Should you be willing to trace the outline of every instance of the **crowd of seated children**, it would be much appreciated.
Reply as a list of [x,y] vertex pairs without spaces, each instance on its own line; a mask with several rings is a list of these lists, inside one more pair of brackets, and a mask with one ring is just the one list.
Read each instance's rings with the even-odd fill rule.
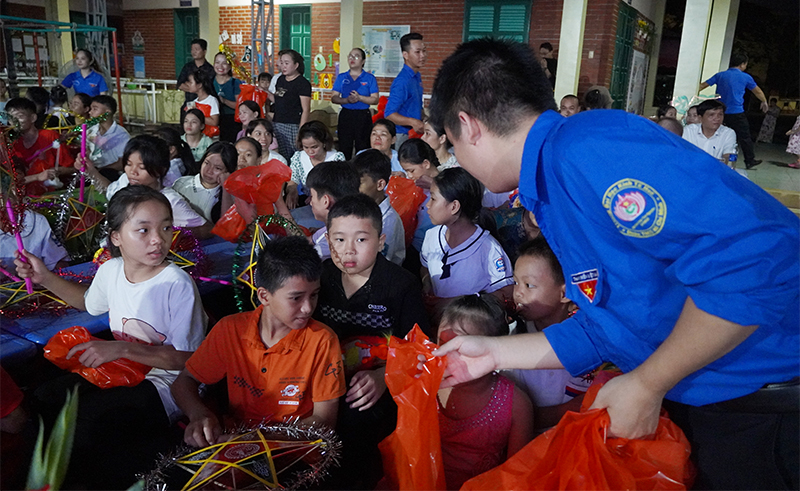
[[393,148],[396,141],[396,125],[391,121],[387,119],[379,119],[373,123],[370,135],[370,147],[380,151],[386,155],[390,160],[393,175],[400,175],[405,176],[405,173],[398,159],[398,151]]
[[[459,490],[464,482],[503,463],[532,440],[534,419],[532,404],[528,396],[503,375],[493,372],[475,380],[437,391],[443,467],[448,490]],[[458,297],[445,308],[438,332],[438,341],[441,345],[458,335],[503,336],[508,334],[507,318],[502,302],[490,295],[479,294]]]
[[321,121],[310,121],[298,129],[296,144],[297,149],[292,156],[290,162],[292,173],[291,181],[287,186],[286,199],[287,206],[292,210],[300,205],[299,196],[308,195],[306,183],[307,176],[314,167],[323,162],[340,161],[345,161],[343,153],[333,150],[334,142],[333,137],[327,127]]
[[301,423],[319,423],[335,428],[339,399],[345,392],[345,385],[340,346],[335,333],[327,326],[311,318],[316,306],[320,288],[321,260],[311,245],[301,237],[283,237],[265,243],[254,273],[260,305],[253,311],[236,314],[221,319],[186,363],[186,367],[172,386],[172,392],[178,405],[189,419],[184,435],[185,443],[202,447],[219,442],[223,429],[236,426],[224,423],[197,394],[200,383],[211,384],[227,379],[229,415],[234,422],[282,421],[286,418],[298,418]]
[[199,173],[199,168],[187,143],[181,138],[181,134],[175,129],[169,126],[164,125],[157,129],[154,134],[166,142],[169,148],[170,166],[164,181],[164,186],[169,187],[173,185],[176,180],[183,176],[188,174],[193,175]]
[[[73,160],[65,145],[53,144],[59,139],[59,133],[53,130],[39,130],[35,124],[38,118],[35,105],[32,101],[24,98],[13,98],[6,103],[6,112],[18,123],[20,134],[12,147],[12,154],[22,160],[25,166],[24,172],[25,176],[26,194],[34,197],[56,189],[55,179],[60,175],[69,173]],[[60,165],[56,171],[56,161]]]
[[359,191],[374,200],[379,206],[382,216],[382,229],[385,236],[384,246],[381,253],[390,261],[401,266],[405,258],[405,235],[402,220],[391,204],[385,192],[391,176],[391,163],[386,155],[375,149],[368,149],[356,155],[352,162],[355,169],[360,176],[360,186]]
[[268,119],[253,119],[247,126],[245,135],[251,137],[260,143],[262,148],[261,155],[261,162],[265,163],[270,160],[277,160],[288,166],[288,163],[284,157],[276,151],[277,145],[274,135],[274,128],[272,122]]
[[502,300],[511,298],[513,294],[513,279],[511,262],[498,242],[487,230],[476,224],[481,208],[483,186],[463,168],[450,168],[438,174],[431,185],[430,198],[427,209],[434,227],[426,232],[421,254],[423,291],[438,299],[449,298],[481,292],[493,293]]
[[236,138],[237,141],[246,135],[248,125],[251,121],[262,118],[262,114],[261,109],[256,102],[247,100],[249,101],[244,101],[238,106],[239,114],[239,118],[242,126],[241,130],[237,133]]
[[188,145],[196,162],[201,162],[202,156],[208,148],[214,141],[204,133],[206,122],[205,115],[199,109],[193,108],[185,111],[183,126],[184,132],[182,138]]
[[124,170],[122,157],[130,137],[129,133],[121,126],[116,123],[114,116],[117,110],[117,102],[113,97],[106,95],[100,95],[93,98],[90,107],[89,117],[94,118],[107,114],[105,120],[87,129],[87,157],[103,176],[110,181],[116,180]]
[[184,198],[196,213],[204,218],[209,223],[214,223],[220,218],[222,205],[221,200],[223,192],[222,186],[226,180],[237,169],[237,156],[236,149],[231,143],[220,141],[212,144],[207,150],[201,160],[200,172],[196,175],[180,177],[171,187]]
[[417,212],[417,227],[414,233],[410,248],[406,249],[406,259],[403,266],[413,272],[419,271],[420,263],[419,258],[426,232],[434,226],[427,212],[427,206],[430,199],[430,186],[433,179],[439,174],[437,157],[431,147],[421,139],[409,139],[401,145],[398,154],[399,161],[406,176],[410,179],[414,180],[416,185],[422,189],[426,197],[424,202],[420,206]]
[[[558,260],[542,235],[520,246],[514,269],[514,300],[517,312],[526,323],[526,329],[522,332],[540,332],[550,326],[567,320],[577,307],[565,296],[566,287],[563,272]],[[585,393],[591,381],[585,377],[572,377],[564,368],[554,370],[513,370],[505,372],[528,395],[535,406],[533,421],[537,434],[557,424],[566,411],[579,411]]]
[[[306,185],[310,195],[310,206],[315,219],[326,224],[330,208],[339,200],[347,196],[359,194],[360,181],[357,173],[351,164],[347,162],[333,162],[322,162],[309,171],[306,181]],[[311,240],[315,248],[323,260],[331,257],[329,245],[326,237],[327,227],[323,226],[312,234]]]
[[169,388],[190,355],[200,344],[205,332],[206,320],[195,283],[187,273],[166,259],[172,239],[172,209],[166,197],[154,189],[141,185],[132,185],[117,192],[109,203],[107,213],[111,259],[101,265],[90,285],[68,281],[51,272],[39,258],[28,252],[24,253],[27,262],[16,259],[17,274],[43,286],[71,306],[94,315],[109,314],[109,324],[115,340],[97,340],[77,345],[67,354],[67,358],[77,357],[82,365],[93,368],[110,361],[124,358],[153,367],[144,381],[133,387],[97,388],[77,374],[68,374],[39,386],[35,393],[37,409],[50,428],[69,391],[77,384],[80,390],[80,401],[68,481],[74,486],[80,483],[88,489],[125,489],[135,481],[134,473],[151,466],[158,453],[167,450],[169,443],[166,437],[179,412]]
[[189,73],[187,83],[187,92],[198,96],[195,100],[188,102],[186,106],[187,110],[194,108],[200,110],[205,117],[203,132],[207,136],[211,137],[219,135],[219,122],[220,114],[219,103],[213,83],[213,78],[199,68],[194,71]]
[[384,382],[388,336],[404,337],[416,324],[429,333],[427,316],[422,299],[421,286],[417,278],[405,269],[389,261],[381,254],[385,238],[382,229],[381,210],[374,200],[362,193],[341,198],[327,211],[327,235],[332,257],[324,262],[319,299],[314,318],[331,327],[337,335],[342,348],[348,392],[340,401],[336,430],[343,442],[342,468],[326,486],[348,489],[373,489],[380,478],[382,468],[378,443],[392,432],[396,426],[397,408]]

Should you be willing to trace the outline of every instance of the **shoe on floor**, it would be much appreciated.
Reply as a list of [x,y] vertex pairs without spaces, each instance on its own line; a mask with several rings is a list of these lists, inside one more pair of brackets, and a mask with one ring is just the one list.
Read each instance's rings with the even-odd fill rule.
[[788,167],[799,169],[800,169],[800,161],[795,161],[797,162],[790,163],[789,162]]
[[745,164],[748,170],[762,163],[762,160],[753,160],[752,162],[748,163]]

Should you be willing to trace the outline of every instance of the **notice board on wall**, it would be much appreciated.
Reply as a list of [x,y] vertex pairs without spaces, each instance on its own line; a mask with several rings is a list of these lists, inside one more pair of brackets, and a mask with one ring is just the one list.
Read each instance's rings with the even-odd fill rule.
[[404,62],[400,47],[400,38],[404,35],[410,33],[410,25],[392,26],[385,25],[377,26],[371,26],[363,25],[362,30],[362,44],[367,56],[364,67],[366,71],[373,73],[377,77],[396,77],[402,69]]

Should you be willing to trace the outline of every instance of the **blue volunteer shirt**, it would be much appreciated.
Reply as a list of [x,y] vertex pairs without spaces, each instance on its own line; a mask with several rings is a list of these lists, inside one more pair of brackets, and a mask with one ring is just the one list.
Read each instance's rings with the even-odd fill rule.
[[[349,70],[338,75],[333,85],[333,91],[339,92],[342,98],[347,98],[353,90],[363,96],[369,97],[371,94],[379,92],[377,81],[373,74],[362,70],[362,73],[354,80],[352,79]],[[341,107],[352,110],[360,110],[369,109],[369,105],[363,102],[343,104]]]
[[[394,113],[398,113],[402,116],[421,119],[421,115],[423,100],[423,91],[421,75],[419,72],[414,72],[409,66],[404,64],[403,68],[391,84],[390,92],[384,112],[386,117]],[[410,127],[398,125],[396,125],[396,133],[406,134],[410,131]]]
[[608,360],[627,372],[641,364],[671,332],[688,295],[703,311],[742,325],[759,325],[758,329],[731,352],[680,381],[665,397],[690,405],[703,405],[746,395],[768,383],[786,381],[800,374],[800,302],[798,298],[800,283],[800,220],[763,190],[692,145],[643,118],[620,111],[597,110],[564,118],[550,110],[540,116],[529,132],[523,154],[519,188],[522,204],[536,215],[541,230],[562,264],[568,296],[581,308],[573,317],[544,331],[562,364],[575,377]]
[[107,84],[102,76],[93,70],[91,72],[87,77],[83,77],[80,70],[79,70],[66,76],[60,84],[67,88],[74,88],[75,92],[79,93],[83,93],[93,97],[100,95],[101,92],[108,92]]
[[722,102],[726,105],[725,114],[738,114],[744,112],[744,96],[745,90],[751,90],[757,86],[753,78],[748,74],[735,67],[732,67],[725,71],[717,73],[705,82],[710,86],[717,85],[716,91],[720,96]]

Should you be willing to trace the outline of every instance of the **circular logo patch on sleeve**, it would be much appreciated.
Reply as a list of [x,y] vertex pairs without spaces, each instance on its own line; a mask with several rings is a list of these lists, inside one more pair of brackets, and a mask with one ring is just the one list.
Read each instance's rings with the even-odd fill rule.
[[660,194],[648,184],[634,179],[627,178],[619,181],[610,186],[604,194],[602,203],[617,228],[623,235],[638,238],[647,238],[657,235],[663,229],[667,213],[667,207],[666,203]]

